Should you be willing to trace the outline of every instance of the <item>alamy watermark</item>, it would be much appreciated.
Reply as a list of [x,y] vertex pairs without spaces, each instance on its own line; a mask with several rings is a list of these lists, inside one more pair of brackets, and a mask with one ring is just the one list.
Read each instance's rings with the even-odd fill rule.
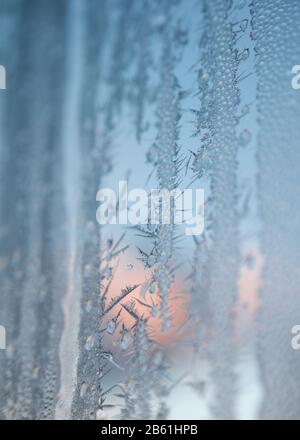
[[5,350],[6,348],[6,330],[4,326],[0,325],[0,350]]
[[292,88],[295,90],[299,90],[300,88],[300,65],[294,65],[292,69],[292,74],[294,75],[291,82]]
[[151,189],[149,193],[144,188],[135,188],[128,191],[128,186],[127,181],[119,181],[119,195],[111,188],[99,189],[96,196],[96,200],[101,203],[96,212],[96,217],[99,224],[142,225],[150,224],[153,225],[164,224],[185,225],[185,234],[190,236],[193,235],[201,235],[204,229],[204,189],[183,189],[177,188],[172,190],[164,189]]
[[300,325],[294,325],[291,330],[291,333],[294,335],[291,340],[291,345],[294,351],[295,350],[299,350],[300,348]]
[[4,66],[2,65],[0,65],[0,89],[5,90],[6,88],[6,70]]

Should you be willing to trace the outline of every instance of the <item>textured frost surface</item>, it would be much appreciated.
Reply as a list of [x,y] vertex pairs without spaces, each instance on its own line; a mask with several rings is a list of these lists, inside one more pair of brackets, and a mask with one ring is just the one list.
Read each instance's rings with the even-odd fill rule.
[[[300,65],[300,0],[58,0],[0,0],[0,65],[6,68],[7,89],[0,92],[0,325],[6,332],[6,349],[0,349],[0,419],[114,419],[233,418],[292,419],[300,415],[299,352],[291,348],[292,327],[300,324],[299,305],[300,209],[299,182],[300,153],[299,92],[291,87],[293,65]],[[98,189],[115,189],[117,206],[123,203],[118,184],[125,179],[130,189],[161,190],[205,189],[204,234],[192,237],[185,234],[185,224],[175,224],[176,206],[171,199],[170,224],[151,224],[149,216],[142,225],[122,224],[97,224]],[[195,207],[193,214],[203,212],[203,207]],[[163,210],[158,202],[155,213]]]
[[[299,97],[291,87],[291,67],[295,65],[300,56],[299,43],[299,33],[300,5],[298,1],[283,2],[279,1],[255,1],[251,4],[253,36],[257,53],[256,66],[258,76],[257,97],[259,130],[257,159],[259,167],[258,186],[260,210],[263,221],[263,230],[261,235],[262,251],[266,259],[261,290],[262,306],[258,315],[258,353],[262,369],[266,394],[261,416],[267,419],[299,419],[300,410],[299,371],[299,353],[291,349],[291,328],[299,322],[299,271],[298,266],[300,247],[299,236],[300,214],[299,181],[300,152],[299,148],[300,128],[298,121],[300,105]],[[269,75],[272,70],[272,80]]]

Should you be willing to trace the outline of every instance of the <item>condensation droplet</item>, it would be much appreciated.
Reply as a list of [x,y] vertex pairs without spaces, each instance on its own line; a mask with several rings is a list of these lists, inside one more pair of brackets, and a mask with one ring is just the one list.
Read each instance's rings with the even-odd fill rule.
[[81,385],[80,390],[80,397],[83,398],[85,397],[87,390],[87,385],[84,381]]
[[246,129],[245,129],[240,133],[239,138],[239,144],[244,147],[248,145],[251,141],[252,140],[252,136],[250,131]]
[[87,337],[85,345],[85,349],[89,351],[90,350],[93,348],[94,344],[94,337],[95,336],[91,335]]
[[152,284],[149,288],[149,292],[150,294],[154,294],[155,292],[155,286],[153,285]]
[[116,321],[112,319],[108,324],[106,330],[108,334],[113,335],[116,329]]

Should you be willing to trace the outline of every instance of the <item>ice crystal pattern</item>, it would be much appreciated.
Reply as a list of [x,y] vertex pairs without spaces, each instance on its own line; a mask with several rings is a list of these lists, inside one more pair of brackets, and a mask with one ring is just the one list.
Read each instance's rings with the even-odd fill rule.
[[[129,419],[206,418],[233,419],[239,417],[270,419],[298,419],[300,414],[299,351],[291,349],[292,327],[300,323],[299,306],[300,213],[299,182],[300,155],[299,92],[291,87],[292,67],[300,64],[300,0],[0,0],[0,65],[5,66],[7,87],[0,94],[0,325],[6,329],[7,348],[0,351],[0,419]],[[117,186],[125,177],[131,185],[169,191],[190,186],[205,188],[205,228],[202,237],[185,237],[181,225],[148,222],[133,229],[124,225],[98,225],[96,218],[98,188]],[[171,202],[171,221],[176,213]],[[254,390],[249,398],[247,386]]]

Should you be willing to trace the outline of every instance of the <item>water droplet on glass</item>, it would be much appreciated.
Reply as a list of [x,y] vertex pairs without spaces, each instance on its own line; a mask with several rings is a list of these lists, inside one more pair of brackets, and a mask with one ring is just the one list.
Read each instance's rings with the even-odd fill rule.
[[89,351],[90,350],[93,348],[94,344],[94,337],[91,335],[87,337],[85,345],[85,349]]
[[149,288],[149,293],[152,294],[155,292],[155,286],[153,285],[152,284]]
[[252,140],[252,136],[249,130],[245,129],[240,133],[239,138],[239,144],[244,147],[248,145],[251,141]]
[[107,333],[111,335],[115,332],[116,328],[116,321],[112,319],[108,324],[106,329]]
[[83,398],[85,397],[87,390],[87,384],[84,382],[83,382],[80,388],[80,397]]

